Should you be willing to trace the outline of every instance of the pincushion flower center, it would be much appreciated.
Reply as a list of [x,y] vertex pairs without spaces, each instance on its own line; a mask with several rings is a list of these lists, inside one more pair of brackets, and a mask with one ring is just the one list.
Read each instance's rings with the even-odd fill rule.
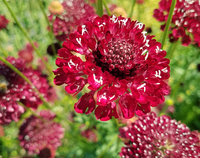
[[104,57],[103,59],[109,64],[109,70],[111,70],[111,71],[116,68],[117,68],[121,71],[125,70],[124,69],[124,64],[128,64],[128,63],[132,58],[133,60],[133,55],[131,53],[132,45],[126,42],[127,41],[123,41],[117,40],[119,41],[113,41],[108,43],[108,52]]
[[[94,53],[95,61],[95,62],[98,66],[102,67],[102,71],[106,71],[110,72],[113,76],[118,77],[121,79],[123,79],[127,77],[128,76],[133,76],[135,75],[134,70],[135,72],[136,65],[133,64],[134,57],[133,44],[132,45],[130,41],[128,41],[117,39],[113,39],[106,44],[105,48],[102,49],[102,44],[99,44],[99,48],[98,48],[97,52]],[[101,53],[100,51],[101,49]]]
[[7,90],[7,88],[9,84],[3,75],[0,75],[0,93],[5,93]]

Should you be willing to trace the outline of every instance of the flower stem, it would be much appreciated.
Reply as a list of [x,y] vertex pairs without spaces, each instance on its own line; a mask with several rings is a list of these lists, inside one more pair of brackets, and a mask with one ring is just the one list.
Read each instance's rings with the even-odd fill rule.
[[51,47],[53,51],[54,56],[58,55],[57,54],[56,51],[54,44],[54,38],[52,25],[50,25],[48,18],[45,12],[44,7],[41,0],[38,0],[40,7],[43,13],[49,27],[50,28],[49,35],[52,41]]
[[42,117],[39,115],[34,111],[30,108],[26,107],[22,102],[18,101],[18,104],[22,106],[25,110],[30,112],[31,114],[32,115],[38,118],[39,118],[44,122],[46,122],[46,120]]
[[[196,52],[196,55],[194,55],[192,60],[189,60],[191,61],[187,63],[187,67],[185,69],[184,73],[182,74],[177,82],[173,88],[173,90],[170,95],[171,99],[174,100],[175,100],[176,95],[178,90],[180,86],[180,83],[184,80],[190,66],[193,62],[194,62],[195,58],[196,60],[199,54],[199,52]],[[164,113],[167,109],[169,105],[168,103],[167,106],[166,104],[160,112],[160,114]]]
[[172,44],[167,54],[168,55],[168,59],[170,59],[171,60],[175,50],[177,47],[179,42],[177,41],[173,44]]
[[129,17],[130,18],[132,18],[134,5],[135,5],[136,0],[132,0],[132,4],[131,11]]
[[52,76],[53,76],[53,75],[52,71],[50,67],[42,56],[39,51],[36,47],[31,39],[28,35],[28,34],[19,22],[16,17],[9,5],[6,0],[3,0],[3,1],[7,7],[10,12],[12,16],[19,28],[30,43],[34,49],[37,54],[41,59],[44,64],[49,72],[49,75]]
[[101,17],[103,14],[103,0],[98,0],[97,7],[97,14]]
[[162,49],[163,49],[165,42],[165,41],[167,37],[170,24],[172,19],[173,13],[175,6],[177,0],[172,0],[172,2],[170,10],[167,21],[165,28],[164,33],[161,44],[162,44],[161,50]]
[[118,135],[116,135],[110,142],[107,146],[101,153],[97,158],[99,158],[103,157],[103,156],[108,149],[109,151],[109,149],[112,145],[114,142],[114,140],[115,142],[117,138],[118,140]]
[[103,0],[104,7],[105,7],[107,12],[110,17],[111,15],[111,13],[105,1],[106,0]]
[[43,102],[44,104],[48,109],[52,107],[45,101],[45,100],[42,95],[39,91],[27,77],[15,67],[9,62],[5,59],[0,56],[0,61],[1,61],[11,69],[17,74],[21,77],[28,83],[30,84],[33,90],[37,92],[40,98]]

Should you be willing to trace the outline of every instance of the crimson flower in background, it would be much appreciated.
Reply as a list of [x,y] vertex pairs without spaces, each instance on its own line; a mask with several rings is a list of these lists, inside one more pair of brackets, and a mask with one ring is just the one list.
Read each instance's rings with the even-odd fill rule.
[[89,142],[97,142],[98,140],[97,136],[95,130],[96,132],[96,127],[95,126],[91,128],[84,127],[86,126],[84,124],[80,126],[80,131],[82,136],[86,138]]
[[[55,64],[60,68],[54,71],[55,76],[54,83],[58,85],[66,84],[65,89],[68,93],[77,95],[86,85],[90,92],[83,94],[74,107],[76,112],[88,114],[95,111],[96,118],[104,121],[109,120],[113,115],[116,119],[117,117],[132,118],[135,114],[142,115],[151,111],[150,106],[156,106],[164,101],[164,95],[168,94],[169,90],[168,85],[163,81],[169,78],[169,60],[164,58],[166,52],[160,49],[161,44],[154,39],[153,36],[145,35],[144,26],[142,23],[121,17],[109,16],[105,15],[101,17],[96,16],[87,21],[84,25],[78,27],[77,31],[70,34],[68,39],[63,43],[63,47],[58,52],[58,57]],[[95,103],[94,94],[97,93],[97,98]]]
[[163,115],[159,117],[156,116],[155,113],[152,112],[144,116],[140,116],[138,120],[129,127],[124,127],[120,129],[120,136],[125,142],[125,147],[122,147],[120,154],[121,158],[142,158],[140,157],[147,158],[159,157],[166,158],[179,158],[177,157],[186,158],[200,158],[200,143],[197,132],[191,132],[189,128],[184,124],[171,119],[170,117]]
[[[27,63],[31,63],[33,60],[33,53],[34,49],[30,43],[28,43],[25,48],[19,51],[18,53],[19,57],[25,61]],[[34,44],[37,48],[38,46],[37,42],[36,41]]]
[[7,25],[9,22],[5,17],[4,15],[0,15],[0,30],[7,27]]
[[82,0],[65,0],[62,4],[62,5],[64,8],[64,10],[61,15],[56,15],[52,14],[48,17],[51,23],[52,21],[53,25],[53,30],[54,34],[58,40],[63,41],[68,37],[70,33],[74,31],[80,25],[82,25],[87,18],[94,15],[95,13],[94,8],[90,6]]
[[[7,124],[11,122],[12,120],[17,121],[21,114],[24,113],[24,108],[17,102],[19,101],[25,105],[25,106],[30,107],[34,109],[37,109],[38,105],[42,103],[37,93],[33,91],[31,86],[26,82],[18,75],[4,64],[5,63],[0,62],[0,124]],[[34,85],[47,100],[51,100],[51,96],[53,93],[51,92],[51,88],[48,83],[46,78],[42,76],[41,72],[36,70],[31,69],[26,67],[24,62],[20,59],[16,59],[12,57],[8,57],[7,60],[8,61],[14,66],[22,72]]]
[[64,134],[64,128],[62,128],[60,124],[53,122],[53,119],[56,117],[55,114],[49,111],[40,111],[39,115],[43,118],[38,118],[34,116],[32,116],[25,120],[23,124],[21,125],[19,133],[19,138],[20,144],[23,148],[27,150],[29,154],[37,154],[42,155],[42,151],[46,148],[47,148],[51,151],[56,150],[61,144],[61,139],[63,138]]
[[[200,21],[200,2],[196,0],[177,0],[172,19],[172,23],[170,28],[171,32],[169,35],[170,41],[171,42],[177,41],[180,37],[181,39],[182,45],[187,46],[191,43],[192,40],[193,44],[197,43],[199,47],[200,45],[200,25],[199,27]],[[164,28],[166,24],[170,9],[172,1],[173,0],[161,0],[159,3],[159,8],[154,10],[154,14],[153,16],[159,21],[164,23],[165,24],[160,27],[164,30]]]

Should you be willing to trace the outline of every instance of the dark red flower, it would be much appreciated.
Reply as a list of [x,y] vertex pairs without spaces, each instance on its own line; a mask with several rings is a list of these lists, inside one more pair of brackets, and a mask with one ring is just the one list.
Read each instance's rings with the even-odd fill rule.
[[7,25],[9,22],[5,17],[4,15],[0,15],[0,30],[7,27]]
[[63,14],[54,16],[53,14],[49,16],[49,20],[53,23],[53,30],[54,34],[58,40],[63,41],[68,37],[70,33],[74,31],[78,26],[83,24],[86,19],[95,14],[94,8],[90,6],[82,0],[65,0],[62,4],[62,5],[64,8]]
[[[142,23],[121,17],[109,16],[105,15],[101,17],[96,16],[87,21],[84,25],[78,27],[77,31],[70,34],[68,39],[63,43],[63,47],[58,52],[58,57],[56,61],[56,64],[59,68],[53,72],[56,76],[54,81],[56,85],[66,84],[65,90],[71,94],[77,94],[87,85],[90,92],[83,95],[75,105],[75,111],[79,113],[84,113],[88,114],[95,110],[96,118],[104,121],[109,120],[113,115],[116,119],[120,115],[125,118],[132,118],[135,114],[142,115],[151,111],[150,106],[156,106],[164,101],[164,95],[168,94],[169,88],[167,84],[163,81],[169,78],[169,60],[164,58],[166,54],[166,52],[160,49],[161,44],[154,39],[153,36],[145,35],[144,26]],[[95,103],[94,96],[97,92],[97,99]]]
[[81,134],[82,136],[86,138],[89,142],[97,142],[98,141],[97,136],[95,132],[96,128],[95,126],[91,128],[88,128],[84,126],[86,125],[82,125],[80,126]]
[[[174,10],[170,29],[172,33],[170,39],[177,39],[182,38],[182,45],[187,46],[192,42],[193,43],[197,43],[200,47],[200,35],[199,37],[200,31],[200,25],[199,27],[200,21],[200,2],[196,0],[177,0],[176,5]],[[161,0],[159,3],[159,8],[154,10],[154,15],[153,15],[158,21],[163,22],[166,24],[170,9],[172,1],[173,0]],[[175,41],[171,40],[169,41],[173,42]]]
[[144,0],[136,0],[136,3],[141,4],[145,3],[144,2]]
[[20,126],[19,137],[20,145],[25,149],[27,150],[29,154],[38,154],[42,152],[40,151],[45,149],[43,148],[50,147],[52,148],[52,150],[56,150],[61,144],[61,139],[63,138],[64,134],[64,130],[61,126],[60,124],[53,122],[54,117],[55,119],[55,114],[49,111],[42,111],[38,114],[42,117],[40,118],[35,117],[37,116],[32,116],[25,120],[21,127]]
[[[29,43],[28,43],[25,48],[19,51],[18,53],[19,57],[25,61],[27,63],[31,63],[33,60],[33,52],[34,50],[31,44]],[[38,46],[37,42],[36,41],[34,44],[37,48]]]
[[124,127],[120,129],[120,136],[125,142],[125,146],[121,148],[120,156],[123,158],[151,158],[155,157],[170,158],[190,158],[188,157],[195,158],[200,158],[200,142],[198,137],[197,132],[191,132],[189,128],[184,124],[171,119],[170,117],[163,115],[159,117],[156,116],[155,113],[152,112],[144,116],[139,117],[139,119],[129,127]]
[[[18,101],[22,102],[25,106],[35,109],[39,106],[38,105],[42,103],[38,95],[27,82],[26,82],[18,75],[4,64],[0,61],[0,124],[7,124],[11,122],[12,120],[17,121],[18,121],[19,116],[23,113],[24,113],[24,109],[20,104],[19,106]],[[26,67],[24,62],[20,59],[15,59],[12,57],[8,57],[7,60],[8,61],[14,66],[22,72],[34,85],[47,100],[51,100],[49,93],[48,94],[50,87],[46,78],[42,76],[40,71],[35,70]]]

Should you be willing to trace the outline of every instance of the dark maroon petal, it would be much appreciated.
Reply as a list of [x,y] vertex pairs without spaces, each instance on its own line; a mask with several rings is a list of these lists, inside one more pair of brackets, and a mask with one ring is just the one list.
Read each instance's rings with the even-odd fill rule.
[[135,110],[137,106],[137,104],[135,100],[131,94],[126,94],[124,95],[123,95],[120,97],[119,104],[124,118],[128,119],[133,117],[135,114]]
[[66,86],[65,87],[66,92],[70,93],[68,94],[72,94],[76,93],[76,94],[80,92],[82,90],[86,83],[85,84],[85,79],[81,78],[77,80],[75,80],[77,81]]
[[187,35],[186,35],[182,37],[182,45],[184,46],[188,46],[191,42],[191,38]]
[[63,75],[56,76],[54,79],[54,84],[59,85],[60,85],[64,84],[67,77],[64,73]]
[[65,58],[68,58],[72,56],[72,54],[68,49],[62,48],[58,50],[58,56]]
[[94,72],[89,74],[88,77],[88,82],[91,86],[92,89],[95,90],[99,89],[104,83],[103,73],[102,72],[100,68],[96,68],[98,69]]
[[181,28],[175,29],[172,31],[174,37],[179,37],[177,38],[182,37],[185,35],[185,31],[183,27],[179,27]]
[[117,118],[119,117],[117,113],[116,106],[117,105],[113,102],[111,103],[106,106],[99,106],[95,109],[95,113],[96,119],[100,119],[101,121],[105,121],[109,120],[113,117]]
[[82,63],[83,63],[81,59],[79,57],[73,56],[71,57],[67,60],[65,64],[66,64],[65,69],[67,69],[69,71],[74,73],[78,72],[82,70]]
[[66,62],[66,60],[61,58],[57,58],[56,61],[56,65],[59,67],[65,66],[64,65]]
[[95,101],[93,97],[94,93],[94,91],[91,91],[91,92],[84,94],[78,101],[74,106],[75,111],[78,113],[83,113],[88,114],[92,112],[93,112],[93,111],[95,108]]

